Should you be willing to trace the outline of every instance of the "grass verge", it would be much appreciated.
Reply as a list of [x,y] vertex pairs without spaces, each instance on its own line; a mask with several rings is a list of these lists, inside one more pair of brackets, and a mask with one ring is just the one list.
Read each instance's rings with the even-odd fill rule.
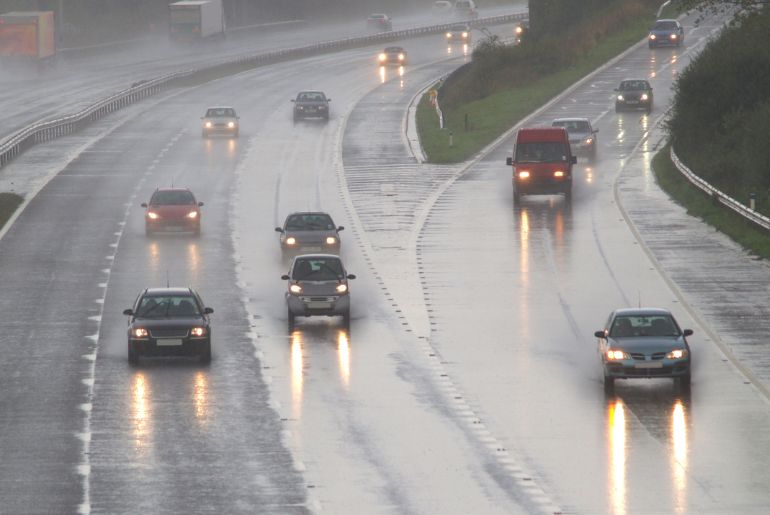
[[6,193],[0,193],[0,228],[1,230],[23,201],[22,197],[13,193]]
[[[574,66],[543,78],[524,87],[504,91],[444,112],[445,128],[440,130],[437,116],[426,95],[421,99],[416,113],[418,130],[422,146],[428,161],[435,163],[451,163],[464,161],[482,149],[529,114],[582,78],[638,42],[648,33],[651,17],[641,17],[625,29],[608,37]],[[449,146],[449,136],[452,132],[452,146]]]
[[690,215],[701,219],[732,239],[752,254],[770,260],[770,240],[767,233],[739,215],[719,204],[715,204],[710,197],[689,182],[677,169],[669,157],[670,146],[668,145],[653,158],[652,165],[660,187],[676,202],[684,207]]

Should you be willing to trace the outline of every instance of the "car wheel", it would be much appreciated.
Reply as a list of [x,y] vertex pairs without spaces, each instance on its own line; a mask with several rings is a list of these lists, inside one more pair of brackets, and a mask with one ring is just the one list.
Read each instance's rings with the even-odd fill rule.
[[139,362],[139,353],[135,350],[132,347],[129,342],[128,347],[128,361],[130,365],[137,365]]
[[293,328],[295,324],[295,316],[291,310],[292,309],[288,309],[288,326],[289,330],[293,329]]
[[210,364],[210,363],[212,359],[211,346],[210,342],[209,342],[201,353],[199,357],[199,359],[202,364]]
[[615,112],[618,113],[621,111],[621,107],[617,104],[615,106]]
[[686,373],[688,374],[680,376],[674,381],[680,390],[685,391],[689,391],[691,386],[691,373]]
[[350,311],[348,308],[343,314],[343,323],[346,328],[350,328]]
[[605,393],[610,394],[614,392],[614,384],[615,380],[613,377],[607,376],[605,374],[603,384]]
[[193,232],[195,237],[199,237],[201,234],[201,229],[200,225],[197,225],[194,229],[194,231]]
[[513,193],[513,199],[514,203],[518,203],[520,200],[520,194],[516,188],[514,186]]
[[153,232],[152,228],[148,225],[146,225],[145,228],[145,234],[147,237],[152,236]]

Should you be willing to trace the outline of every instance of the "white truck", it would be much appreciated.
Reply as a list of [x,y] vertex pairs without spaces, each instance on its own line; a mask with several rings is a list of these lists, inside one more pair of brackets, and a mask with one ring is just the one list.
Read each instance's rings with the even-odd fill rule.
[[183,43],[208,40],[225,39],[225,21],[222,0],[183,0],[169,4],[170,16],[170,36],[173,41]]

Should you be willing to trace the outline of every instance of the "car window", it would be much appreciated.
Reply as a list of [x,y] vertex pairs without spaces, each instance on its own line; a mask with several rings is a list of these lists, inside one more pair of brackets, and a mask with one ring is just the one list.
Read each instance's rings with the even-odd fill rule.
[[297,259],[294,265],[292,273],[292,279],[297,280],[309,280],[313,281],[336,280],[342,279],[344,276],[343,268],[340,260],[335,258],[305,258]]
[[200,316],[200,311],[194,297],[190,295],[161,296],[151,295],[147,295],[142,298],[136,311],[136,317],[143,318],[191,317]]
[[677,23],[673,21],[661,21],[654,24],[653,30],[676,30],[677,28]]
[[230,108],[211,108],[207,110],[205,117],[235,117],[235,113],[234,109]]
[[633,337],[656,336],[668,336],[675,337],[681,334],[680,330],[670,315],[640,315],[638,316],[622,316],[616,317],[610,330],[610,336],[615,337]]
[[521,163],[553,162],[566,160],[568,153],[564,143],[558,142],[533,142],[531,143],[519,143],[516,148],[516,157],[515,161]]
[[165,191],[161,190],[154,193],[151,198],[150,204],[155,205],[189,205],[196,204],[195,198],[191,192],[183,190],[169,190]]
[[403,49],[400,47],[387,47],[385,50],[386,53],[398,53],[403,52]]
[[285,230],[292,231],[315,230],[334,230],[335,228],[334,224],[330,216],[323,214],[299,214],[297,215],[291,215],[287,220]]

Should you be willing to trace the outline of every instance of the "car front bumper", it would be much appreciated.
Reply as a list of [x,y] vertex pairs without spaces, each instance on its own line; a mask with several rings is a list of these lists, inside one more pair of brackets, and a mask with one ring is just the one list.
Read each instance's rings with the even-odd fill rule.
[[666,359],[650,361],[627,359],[628,360],[609,361],[603,360],[604,373],[606,377],[617,378],[674,378],[688,375],[690,372],[690,360],[678,360]]
[[530,194],[557,194],[561,193],[568,194],[571,192],[571,187],[572,183],[571,178],[558,179],[549,177],[543,178],[536,177],[534,178],[531,177],[525,180],[513,178],[513,184],[514,190],[519,194],[529,195]]
[[309,296],[286,294],[288,309],[296,316],[340,316],[348,314],[350,307],[350,299],[349,295],[317,295]]
[[193,219],[186,218],[182,219],[158,219],[154,220],[146,219],[146,230],[149,232],[163,231],[170,232],[195,232],[200,230],[200,218]]
[[129,338],[128,343],[131,349],[139,355],[144,356],[197,356],[206,352],[210,347],[210,337],[200,338],[193,338],[189,337],[179,338],[155,338],[152,337],[143,339]]

